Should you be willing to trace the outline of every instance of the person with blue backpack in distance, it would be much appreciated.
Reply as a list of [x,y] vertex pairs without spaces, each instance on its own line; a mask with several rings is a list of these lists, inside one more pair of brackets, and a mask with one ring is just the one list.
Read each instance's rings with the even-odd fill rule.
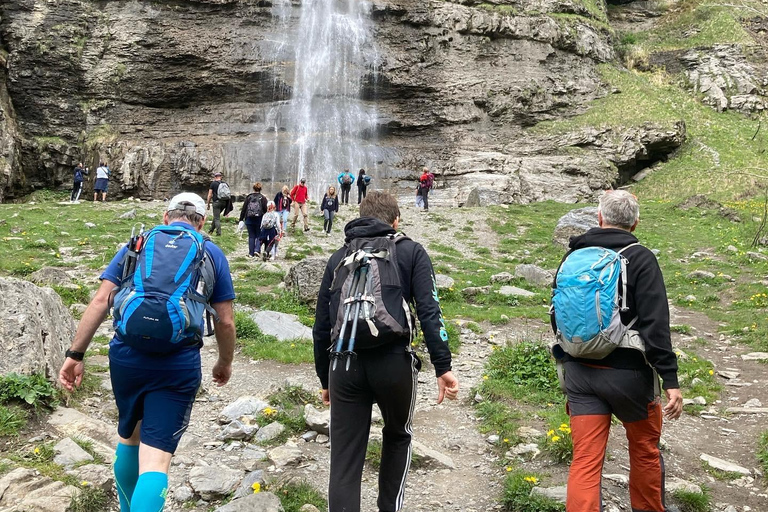
[[345,226],[346,244],[331,256],[325,269],[319,292],[313,334],[316,371],[321,383],[323,403],[331,406],[330,433],[331,441],[329,499],[329,512],[360,512],[361,480],[370,429],[372,406],[375,401],[381,410],[384,422],[378,493],[378,509],[382,512],[396,512],[403,507],[406,478],[411,460],[412,423],[417,393],[416,389],[421,362],[411,346],[415,325],[410,307],[414,305],[437,378],[438,404],[446,397],[455,401],[460,386],[452,371],[448,337],[441,311],[431,260],[423,247],[397,231],[401,216],[397,201],[391,194],[374,191],[360,204],[360,217]]
[[234,291],[227,260],[220,248],[200,234],[205,224],[206,203],[197,194],[181,193],[171,199],[163,218],[163,225],[133,233],[128,244],[118,252],[101,275],[101,284],[83,316],[59,374],[59,382],[71,392],[82,383],[84,372],[84,355],[94,335],[113,305],[115,334],[109,346],[109,369],[118,412],[118,443],[113,466],[121,512],[160,512],[164,507],[171,459],[188,424],[192,407],[202,378],[200,352],[208,313],[217,319],[215,333],[219,355],[212,369],[213,381],[221,387],[230,380],[236,334],[233,309]]
[[337,176],[337,180],[340,186],[341,192],[341,201],[344,205],[349,203],[349,197],[352,185],[355,181],[355,176],[348,170],[350,169],[346,169]]
[[88,174],[87,170],[83,168],[83,164],[79,162],[73,171],[73,186],[70,201],[72,203],[79,203],[79,198],[82,191],[82,186],[84,181],[84,177]]
[[[682,395],[679,388],[677,360],[671,344],[670,317],[665,286],[659,265],[654,254],[639,243],[633,233],[639,221],[639,205],[635,196],[623,190],[607,191],[599,200],[598,227],[570,240],[570,248],[558,269],[553,287],[552,310],[552,326],[557,338],[552,350],[558,365],[558,374],[566,394],[573,448],[573,458],[568,479],[566,512],[601,512],[601,477],[612,414],[623,423],[627,436],[630,462],[629,485],[631,507],[633,512],[665,512],[664,493],[664,465],[659,446],[663,418],[678,419],[682,412]],[[661,405],[659,378],[667,400],[666,406]]]

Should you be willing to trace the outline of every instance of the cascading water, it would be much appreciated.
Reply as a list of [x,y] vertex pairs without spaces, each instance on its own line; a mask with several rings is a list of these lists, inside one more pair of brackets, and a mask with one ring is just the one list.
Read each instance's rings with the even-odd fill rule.
[[[285,30],[282,41],[276,47],[282,55],[275,55],[275,60],[287,61],[292,55],[294,64],[292,82],[289,67],[282,81],[293,84],[291,98],[287,103],[276,106],[268,116],[274,124],[273,177],[295,181],[306,176],[313,200],[319,199],[328,186],[336,183],[336,176],[346,168],[356,174],[361,167],[375,176],[378,151],[374,139],[377,118],[375,104],[361,100],[362,82],[376,72],[378,56],[371,34],[370,3],[359,0],[302,0],[297,31]],[[289,0],[273,4],[273,18],[287,28],[291,9]]]

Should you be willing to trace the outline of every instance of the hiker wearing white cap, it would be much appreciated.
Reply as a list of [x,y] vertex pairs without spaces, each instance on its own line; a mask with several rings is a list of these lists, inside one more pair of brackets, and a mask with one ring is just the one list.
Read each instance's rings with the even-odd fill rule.
[[115,334],[109,345],[110,376],[118,412],[118,442],[113,467],[121,511],[163,510],[168,484],[168,471],[172,456],[189,422],[190,414],[202,378],[200,353],[207,311],[216,318],[215,335],[220,356],[212,369],[213,381],[221,387],[230,380],[236,334],[232,304],[235,296],[227,260],[220,248],[200,234],[205,223],[206,203],[198,194],[182,193],[172,198],[164,214],[163,224],[145,232],[133,233],[128,244],[117,253],[100,277],[102,283],[83,316],[59,374],[60,384],[71,392],[82,383],[84,372],[83,358],[94,335],[114,304],[113,314]]

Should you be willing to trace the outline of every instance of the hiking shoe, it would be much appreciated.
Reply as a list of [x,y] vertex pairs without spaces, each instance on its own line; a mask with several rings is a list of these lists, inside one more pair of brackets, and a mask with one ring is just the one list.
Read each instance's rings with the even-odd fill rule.
[[309,227],[305,227],[304,230],[304,232],[306,232],[310,231],[310,228]]

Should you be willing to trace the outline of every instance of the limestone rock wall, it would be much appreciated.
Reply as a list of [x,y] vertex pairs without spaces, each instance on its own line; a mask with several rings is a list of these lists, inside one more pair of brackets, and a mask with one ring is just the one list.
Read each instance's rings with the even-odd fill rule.
[[[295,0],[287,15],[277,19],[272,2],[261,0],[134,0],[97,2],[89,0],[20,0],[0,3],[0,56],[6,56],[0,88],[0,198],[14,198],[37,187],[70,187],[71,169],[79,159],[92,168],[105,159],[113,171],[110,194],[163,198],[182,189],[204,191],[214,171],[222,170],[236,193],[247,193],[253,180],[265,182],[267,191],[297,179],[299,171],[280,164],[279,153],[291,139],[280,116],[292,94],[294,65],[289,45],[276,43],[284,31],[295,38],[302,4]],[[618,178],[618,168],[602,153],[581,152],[578,156],[526,134],[523,129],[541,121],[582,112],[588,102],[606,93],[595,66],[614,58],[603,9],[591,10],[576,0],[510,0],[488,3],[433,0],[373,0],[374,36],[382,62],[366,76],[363,98],[377,109],[378,127],[370,142],[380,148],[375,170],[376,186],[410,193],[420,166],[429,165],[438,175],[437,203],[462,204],[474,187],[494,189],[504,201],[524,202],[545,199],[575,201],[589,198]]]

